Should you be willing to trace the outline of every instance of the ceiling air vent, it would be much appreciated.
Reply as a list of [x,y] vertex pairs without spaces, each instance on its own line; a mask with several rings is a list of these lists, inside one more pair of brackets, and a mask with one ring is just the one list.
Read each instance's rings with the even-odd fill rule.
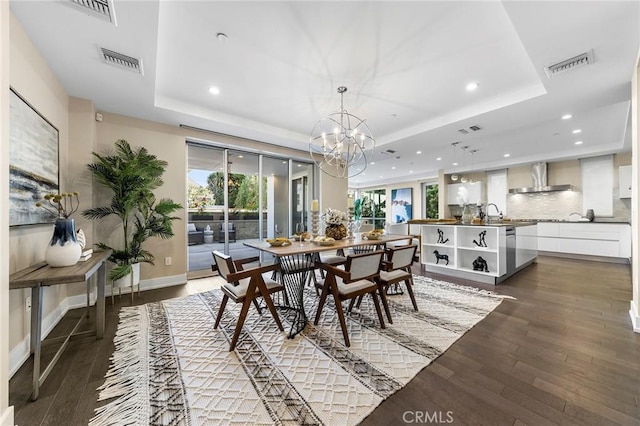
[[465,129],[460,129],[457,131],[463,134],[468,134],[469,132]]
[[549,79],[561,73],[574,69],[592,64],[594,62],[593,49],[579,55],[552,65],[548,66],[544,68],[546,74]]
[[472,125],[474,126],[470,126],[469,129],[473,131],[477,131],[481,130],[481,127],[477,125]]
[[68,5],[80,10],[88,13],[94,16],[117,25],[112,0],[65,0],[64,4]]
[[108,64],[117,66],[121,68],[143,74],[142,61],[136,58],[131,57],[120,53],[109,50],[110,49],[100,48],[103,60]]

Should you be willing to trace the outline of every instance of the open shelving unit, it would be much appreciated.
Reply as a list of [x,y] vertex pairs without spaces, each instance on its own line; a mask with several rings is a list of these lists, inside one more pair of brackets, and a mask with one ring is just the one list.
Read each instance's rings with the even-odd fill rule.
[[[481,278],[480,281],[491,282],[506,273],[506,242],[505,231],[504,227],[469,225],[449,225],[436,224],[432,225],[422,225],[421,231],[422,251],[421,261],[429,271],[475,279]],[[489,272],[473,270],[473,262],[480,257],[486,261]],[[433,251],[437,251],[439,256],[446,255],[449,261],[447,266],[445,259],[438,259]],[[455,274],[459,272],[464,274]]]

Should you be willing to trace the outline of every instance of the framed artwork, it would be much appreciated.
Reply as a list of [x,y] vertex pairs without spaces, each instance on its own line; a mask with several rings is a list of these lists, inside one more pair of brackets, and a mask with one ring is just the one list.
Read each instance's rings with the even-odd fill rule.
[[57,193],[59,189],[59,132],[55,127],[16,92],[11,87],[10,98],[9,143],[10,154],[9,159],[10,172],[9,177],[9,218],[10,226],[29,225],[47,223],[52,223],[57,219],[44,209],[36,207],[36,203],[49,193]]
[[403,188],[401,189],[393,189],[391,192],[391,205],[392,223],[404,223],[411,219],[412,219],[412,188]]

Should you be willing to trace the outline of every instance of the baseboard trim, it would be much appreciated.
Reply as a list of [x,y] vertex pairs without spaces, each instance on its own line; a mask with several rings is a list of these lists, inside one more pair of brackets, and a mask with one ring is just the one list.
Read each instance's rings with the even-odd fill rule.
[[14,411],[13,406],[8,406],[4,411],[0,417],[0,426],[14,426]]
[[593,261],[613,263],[626,264],[630,264],[630,259],[628,258],[611,257],[590,255],[577,254],[571,253],[554,252],[544,251],[538,251],[538,256],[544,256],[566,258],[571,259]]
[[[186,273],[177,275],[144,280],[140,280],[140,290],[143,291],[157,289],[179,285],[187,283],[187,277]],[[131,294],[131,287],[121,287],[122,294]],[[106,296],[111,296],[111,286],[107,284],[106,292]],[[117,291],[114,295],[118,295]]]
[[[43,318],[42,325],[42,335],[43,341],[69,310],[79,308],[86,306],[86,293],[67,297],[51,312]],[[13,376],[30,356],[30,332],[10,351],[9,358],[9,379]],[[183,284],[187,282],[186,274],[179,274],[181,275],[170,276],[146,280],[141,280],[140,285],[141,291],[151,290]],[[90,293],[90,303],[95,305],[96,295],[95,290]],[[111,296],[111,286],[107,285],[106,292],[106,296]],[[122,288],[122,294],[130,294],[130,288]]]
[[633,299],[630,303],[631,307],[629,312],[631,319],[632,323],[633,331],[637,333],[640,333],[640,315],[638,311],[636,309],[636,304],[635,306]]

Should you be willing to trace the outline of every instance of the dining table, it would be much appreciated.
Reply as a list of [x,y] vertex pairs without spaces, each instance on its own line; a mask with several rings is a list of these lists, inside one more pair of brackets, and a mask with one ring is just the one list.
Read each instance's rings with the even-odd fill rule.
[[318,242],[314,241],[302,241],[292,238],[283,245],[273,245],[265,241],[246,241],[244,245],[274,256],[276,261],[280,266],[279,278],[284,287],[282,302],[274,301],[278,309],[287,312],[286,318],[292,324],[287,337],[293,338],[305,328],[308,322],[308,318],[305,309],[305,286],[313,277],[314,271],[321,259],[319,253],[328,251],[345,252],[349,249],[375,244],[383,248],[390,242],[397,242],[405,240],[410,244],[412,236],[404,234],[386,234],[374,239],[369,239],[365,234],[333,241]]

